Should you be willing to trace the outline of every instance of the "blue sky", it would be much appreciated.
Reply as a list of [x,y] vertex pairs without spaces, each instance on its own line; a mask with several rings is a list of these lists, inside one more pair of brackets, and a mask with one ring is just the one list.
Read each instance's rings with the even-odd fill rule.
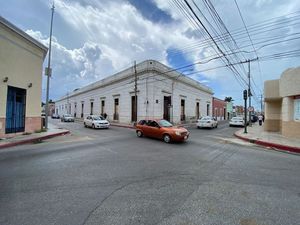
[[[147,59],[154,59],[175,68],[201,61],[191,68],[180,71],[188,76],[199,81],[213,89],[216,97],[223,99],[227,96],[232,96],[237,105],[242,104],[242,93],[243,87],[231,71],[225,68],[211,69],[225,65],[220,59],[207,61],[215,55],[212,45],[206,42],[204,37],[184,16],[172,0],[107,0],[55,0],[55,11],[53,35],[53,75],[50,86],[50,98],[55,100],[70,91],[106,77],[133,65],[134,61],[140,62]],[[250,36],[259,57],[276,53],[298,49],[300,45],[299,37],[300,29],[300,13],[290,14],[300,10],[300,2],[292,0],[281,1],[277,0],[237,0],[245,22],[250,32]],[[52,0],[12,0],[0,2],[0,15],[2,16],[46,45],[48,45],[50,18],[50,9]],[[240,50],[251,52],[240,54],[239,59],[256,57],[237,10],[234,0],[213,0],[214,7],[235,40]],[[251,63],[251,72],[254,92],[256,96],[252,101],[257,108],[259,107],[259,96],[263,90],[263,81],[270,79],[277,79],[285,69],[300,66],[299,57],[278,60],[260,61],[259,66],[257,62]],[[287,21],[284,26],[266,27],[262,29],[250,26],[273,18],[276,23]],[[195,4],[200,8],[210,23],[214,23],[202,1],[194,0]],[[244,68],[240,68],[242,79],[246,79],[247,66],[245,63]],[[273,39],[281,42],[268,46],[262,46],[274,42]],[[43,99],[45,96],[45,77],[43,83]],[[220,43],[220,47],[225,51],[226,47]],[[231,62],[238,59],[230,57]],[[203,16],[199,15],[200,19],[205,21]],[[188,0],[191,5],[194,1]],[[287,40],[291,37],[296,39]]]

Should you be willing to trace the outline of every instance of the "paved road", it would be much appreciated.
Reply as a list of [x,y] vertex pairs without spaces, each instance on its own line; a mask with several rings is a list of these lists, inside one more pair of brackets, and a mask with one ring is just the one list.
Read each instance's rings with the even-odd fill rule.
[[113,225],[137,224],[180,225],[196,224],[221,225],[285,225],[300,224],[300,156],[268,150],[235,139],[232,135],[236,128],[230,128],[224,124],[213,130],[201,130],[190,128],[191,136],[188,142],[180,144],[166,144],[158,140],[136,137],[132,129],[112,127],[108,130],[94,130],[85,128],[79,123],[64,124],[56,121],[59,126],[70,129],[73,134],[65,137],[60,137],[38,144],[15,147],[0,152],[0,224],[32,225],[51,224],[65,225],[104,224]]

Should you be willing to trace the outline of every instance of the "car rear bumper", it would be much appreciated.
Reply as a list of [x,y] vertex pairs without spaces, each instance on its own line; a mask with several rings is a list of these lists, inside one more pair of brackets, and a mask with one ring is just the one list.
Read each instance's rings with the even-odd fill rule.
[[229,123],[230,126],[244,126],[244,124],[242,123]]
[[199,123],[198,122],[197,127],[201,127],[199,128],[204,127],[210,128],[208,127],[213,127],[213,124],[209,123]]

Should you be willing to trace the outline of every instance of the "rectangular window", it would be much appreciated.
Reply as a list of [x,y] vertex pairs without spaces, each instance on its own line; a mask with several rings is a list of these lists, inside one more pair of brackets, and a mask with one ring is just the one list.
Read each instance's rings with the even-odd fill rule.
[[90,102],[90,115],[93,115],[93,106],[94,106],[93,102]]
[[207,116],[211,115],[210,114],[210,104],[207,104]]
[[84,103],[82,103],[81,106],[81,118],[83,118],[84,112]]
[[105,112],[105,100],[102,100],[101,103],[101,115],[103,116]]
[[295,99],[294,102],[294,120],[296,121],[300,121],[300,99]]
[[115,120],[119,120],[119,99],[117,98],[115,99],[114,100],[114,112],[113,119]]
[[185,100],[183,99],[181,99],[181,121],[184,121],[185,119]]

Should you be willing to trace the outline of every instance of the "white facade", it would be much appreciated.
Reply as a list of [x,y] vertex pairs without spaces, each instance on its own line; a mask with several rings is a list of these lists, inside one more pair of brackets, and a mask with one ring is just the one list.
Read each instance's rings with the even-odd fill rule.
[[[148,60],[141,63],[136,66],[137,74],[137,120],[144,119],[154,119],[165,118],[175,123],[181,123],[196,120],[196,117],[208,115],[212,115],[212,97],[213,93],[211,89],[190,78],[183,76],[179,73],[154,60]],[[107,114],[108,120],[128,124],[135,120],[132,111],[134,108],[134,97],[135,75],[133,67],[87,86],[79,89],[56,101],[56,113],[61,115],[67,113],[71,114],[78,118],[84,118],[89,115]]]

